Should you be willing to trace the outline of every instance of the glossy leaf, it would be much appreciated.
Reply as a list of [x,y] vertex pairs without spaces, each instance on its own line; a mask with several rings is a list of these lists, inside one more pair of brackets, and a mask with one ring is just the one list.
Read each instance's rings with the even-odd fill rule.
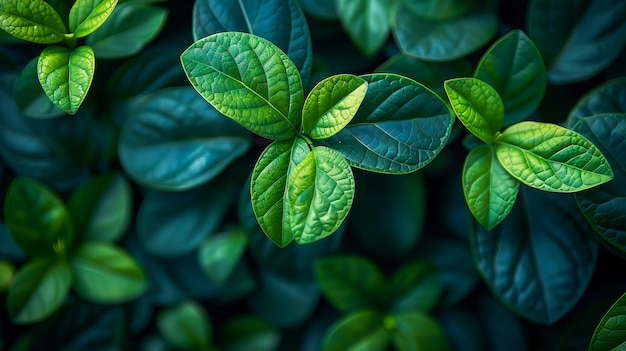
[[13,36],[23,40],[41,44],[48,44],[57,43],[63,40],[67,30],[61,18],[53,7],[43,0],[17,0],[13,1],[2,1],[0,4],[0,28]]
[[391,334],[391,339],[397,350],[404,351],[412,350],[429,351],[444,351],[451,350],[445,330],[434,318],[425,313],[412,311],[408,312],[403,312],[393,315],[394,327]]
[[495,150],[491,145],[482,145],[472,150],[465,160],[462,179],[464,195],[469,208],[476,220],[487,230],[491,230],[505,219],[513,207],[519,190],[519,181],[507,172],[498,161]]
[[221,326],[219,330],[218,339],[223,350],[228,351],[245,351],[249,350],[266,351],[276,350],[281,340],[281,336],[279,330],[256,316],[250,315],[237,315],[225,321]]
[[276,140],[289,138],[299,132],[304,95],[301,78],[294,63],[277,47],[267,40],[251,34],[235,32],[215,34],[197,41],[184,51],[180,57],[186,74],[194,88],[210,103],[223,114],[233,119],[251,131],[263,137]]
[[0,292],[4,292],[8,289],[12,282],[15,271],[13,264],[9,260],[0,259]]
[[591,224],[603,239],[623,252],[626,252],[626,218],[623,213],[626,208],[626,190],[624,186],[626,179],[626,162],[623,157],[626,153],[626,113],[618,114],[602,114],[583,118],[575,125],[574,130],[586,137],[603,153],[611,165],[614,172],[614,177],[612,181],[591,189],[576,194],[576,199],[581,209]]
[[350,123],[336,135],[324,141],[326,145],[337,151],[347,159],[353,166],[371,171],[396,174],[410,173],[425,166],[433,160],[443,148],[449,137],[453,121],[450,111],[443,101],[431,91],[413,80],[392,74],[373,74],[362,76],[368,83],[368,90],[361,106]]
[[204,240],[201,244],[198,251],[198,256],[201,266],[208,277],[214,282],[221,285],[227,280],[234,270],[239,262],[248,243],[247,233],[237,227],[210,237]]
[[50,188],[35,180],[27,178],[16,178],[11,184],[7,192],[4,204],[4,216],[8,230],[15,241],[25,253],[33,257],[51,255],[64,255],[74,242],[75,235],[72,220],[63,202]]
[[157,327],[161,334],[169,343],[177,348],[188,350],[203,350],[207,348],[212,341],[211,323],[209,317],[200,305],[192,301],[188,301],[162,310],[158,314],[156,323]]
[[54,105],[47,96],[43,90],[37,76],[37,64],[38,58],[34,58],[24,67],[17,84],[15,94],[15,101],[21,113],[27,117],[40,119],[53,118],[65,115],[65,112]]
[[69,28],[76,38],[87,36],[99,28],[109,17],[117,4],[118,0],[77,0],[73,5],[69,13]]
[[395,313],[402,313],[412,311],[422,311],[427,312],[434,308],[438,302],[441,296],[443,288],[441,277],[437,269],[431,262],[425,261],[418,261],[413,263],[405,265],[394,274],[391,279],[389,285],[390,297],[391,301],[390,312]]
[[331,256],[329,257],[319,258],[315,261],[314,269],[317,281],[325,297],[335,308],[341,312],[346,313],[367,309],[377,309],[381,307],[381,300],[385,297],[383,290],[386,285],[385,279],[382,273],[373,263],[366,259],[358,256]]
[[581,0],[577,1],[559,0],[544,1],[534,0],[529,3],[527,28],[531,37],[541,52],[548,68],[548,77],[551,83],[564,84],[576,82],[592,77],[608,66],[617,56],[626,43],[626,24],[623,20],[626,15],[626,3],[619,0]]
[[226,31],[251,33],[264,38],[275,44],[279,48],[293,61],[304,81],[308,80],[312,67],[312,48],[310,34],[305,16],[295,0],[246,0],[238,1],[203,0],[194,2],[192,27],[194,40],[198,40],[207,36]]
[[474,76],[490,85],[497,91],[503,102],[505,115],[505,126],[528,118],[536,110],[542,100],[547,85],[547,73],[540,53],[531,40],[521,30],[514,30],[496,41],[482,57],[476,68]]
[[156,189],[181,191],[196,187],[215,177],[229,164],[247,151],[250,143],[250,134],[206,104],[204,100],[189,87],[177,87],[158,91],[148,96],[142,105],[138,107],[124,126],[120,138],[118,150],[121,163],[130,176],[141,183]]
[[419,14],[424,17],[434,19],[443,19],[461,16],[471,10],[476,5],[477,1],[475,0],[424,0],[420,1],[403,1],[403,4],[409,8],[414,12]]
[[87,300],[94,303],[113,304],[126,302],[144,293],[148,285],[146,277],[144,272],[127,252],[111,244],[102,242],[87,242],[78,247],[73,254],[70,261],[74,278],[73,286],[78,295]]
[[387,351],[390,340],[389,332],[383,326],[382,322],[383,318],[379,313],[368,310],[361,310],[345,316],[336,321],[327,330],[324,337],[322,350],[327,351],[355,351],[359,350],[378,351]]
[[595,329],[589,345],[589,350],[596,351],[601,351],[618,350],[622,348],[626,339],[626,324],[623,322],[626,314],[626,295],[622,295],[611,307],[606,313]]
[[285,196],[289,205],[288,225],[290,226],[294,239],[299,244],[311,243],[334,233],[346,218],[352,204],[355,186],[352,171],[348,162],[340,154],[324,146],[317,146],[307,155],[304,160],[294,167],[289,177]]
[[573,128],[583,118],[598,114],[607,113],[626,113],[626,78],[616,78],[605,83],[589,91],[577,102],[568,115],[567,123],[569,128]]
[[67,48],[59,46],[50,46],[43,51],[39,57],[37,68],[38,78],[41,85],[48,98],[59,108],[71,115],[75,115],[80,106],[83,102],[91,85],[95,71],[95,56],[91,47],[87,46],[81,46],[71,50]]
[[574,192],[587,189],[609,181],[613,178],[613,172],[610,165],[599,149],[583,136],[577,133],[557,125],[530,121],[518,123],[506,129],[496,145],[496,151],[498,159],[504,168],[514,177],[525,184],[542,190],[560,192]]
[[379,51],[386,41],[389,35],[391,2],[384,0],[337,0],[335,3],[338,16],[345,30],[355,45],[367,56],[371,56]]
[[8,315],[14,323],[24,324],[37,322],[47,317],[60,307],[67,297],[72,279],[69,267],[64,261],[58,261],[52,258],[38,257],[28,262],[17,271],[15,275],[7,297]]

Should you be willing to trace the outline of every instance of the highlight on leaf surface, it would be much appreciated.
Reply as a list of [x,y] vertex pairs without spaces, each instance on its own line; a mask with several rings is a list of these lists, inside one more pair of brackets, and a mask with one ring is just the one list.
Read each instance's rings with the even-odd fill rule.
[[53,7],[44,0],[17,0],[13,1],[0,1],[0,28],[11,35],[23,40],[40,44],[50,44],[62,42],[67,31],[62,19]]

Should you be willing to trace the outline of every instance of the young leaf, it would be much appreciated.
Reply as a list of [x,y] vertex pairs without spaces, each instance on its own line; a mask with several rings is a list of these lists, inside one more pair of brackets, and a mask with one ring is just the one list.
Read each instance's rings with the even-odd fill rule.
[[48,255],[64,255],[74,242],[74,227],[68,211],[60,198],[49,188],[36,180],[18,177],[11,184],[6,195],[4,205],[4,215],[7,228],[15,241],[25,253],[32,257]]
[[441,277],[437,269],[431,262],[425,261],[418,261],[403,267],[392,276],[389,287],[391,303],[390,308],[390,312],[395,313],[400,313],[412,311],[422,311],[427,312],[435,307],[441,296],[443,289]]
[[159,311],[156,322],[158,330],[161,334],[169,343],[177,348],[188,350],[205,350],[210,346],[212,339],[211,321],[201,306],[193,301],[188,301]]
[[225,232],[209,237],[202,242],[198,250],[198,259],[203,270],[212,281],[219,285],[223,285],[233,272],[239,262],[248,243],[248,237],[246,232],[238,228],[234,228]]
[[602,351],[617,350],[622,349],[626,340],[626,324],[623,322],[626,315],[626,294],[624,294],[611,306],[597,326],[594,332],[589,345],[589,350],[594,351]]
[[20,39],[35,43],[44,44],[50,44],[57,43],[63,40],[67,31],[61,18],[57,12],[45,0],[16,0],[14,1],[4,1],[0,2],[0,28],[10,34]]
[[69,28],[76,38],[84,37],[90,34],[99,28],[108,18],[117,4],[118,0],[77,0],[70,9],[69,18]]
[[271,351],[277,349],[281,339],[280,331],[257,316],[251,315],[238,315],[228,319],[220,328],[217,340],[224,351],[245,351],[249,350],[264,351]]
[[76,292],[83,298],[94,303],[113,304],[125,302],[137,297],[147,289],[147,280],[143,271],[127,252],[111,244],[103,242],[85,242],[73,252],[70,263],[74,277],[73,286]]
[[599,149],[583,136],[575,132],[554,124],[527,121],[518,123],[506,129],[496,144],[496,151],[498,159],[504,168],[514,177],[523,183],[541,190],[557,192],[574,192],[587,189],[609,181],[613,178],[613,172],[610,165]]
[[347,125],[357,112],[366,94],[368,83],[363,79],[359,77],[347,74],[341,74],[324,79],[313,88],[307,97],[304,104],[302,115],[302,126],[305,133],[309,135],[314,139],[324,139],[333,136]]
[[504,122],[504,106],[502,101],[496,90],[486,83],[476,78],[456,78],[444,82],[444,87],[454,111],[459,119],[471,133],[483,141],[490,144],[495,142],[497,134],[502,127]]
[[300,164],[294,167],[289,177],[285,196],[288,202],[288,225],[292,231],[293,237],[298,244],[312,243],[334,233],[339,227],[347,216],[353,201],[354,191],[354,178],[349,163],[340,154],[324,146],[318,146],[313,149]]
[[569,113],[567,120],[567,126],[573,129],[581,119],[594,115],[606,113],[626,113],[626,77],[611,80],[587,92],[576,104]]
[[194,43],[181,54],[181,61],[186,74],[191,83],[198,92],[220,112],[236,121],[254,133],[273,140],[288,139],[300,131],[301,113],[304,97],[302,82],[296,66],[280,49],[267,40],[251,34],[236,32],[226,32],[212,35]]
[[370,310],[361,310],[347,315],[334,322],[327,330],[324,336],[322,350],[325,351],[357,351],[361,350],[376,351],[384,351],[388,349],[390,340],[389,332],[383,326],[383,316],[378,313]]
[[50,46],[45,49],[39,57],[37,69],[39,81],[44,91],[50,100],[58,107],[70,115],[75,115],[86,96],[91,84],[95,70],[95,57],[92,48],[88,46],[81,46],[71,50],[67,48],[59,46]]
[[410,311],[409,312],[401,311],[391,316],[393,319],[393,327],[391,330],[391,340],[396,349],[402,351],[414,350],[427,351],[446,351],[450,349],[446,332],[439,322],[429,315],[422,312]]
[[541,55],[531,40],[521,30],[514,30],[496,41],[482,57],[473,76],[491,85],[497,91],[503,102],[506,121],[506,125],[521,121],[531,115],[538,107],[546,90],[547,74]]
[[8,315],[14,323],[24,324],[37,322],[47,317],[60,307],[67,297],[72,279],[70,268],[64,261],[46,257],[38,257],[24,264],[16,273],[8,293],[7,299]]
[[390,22],[391,2],[386,0],[337,0],[335,3],[338,15],[343,27],[354,43],[366,56],[371,56],[379,51],[387,39],[389,35]]
[[473,149],[465,160],[462,179],[463,191],[467,204],[475,219],[487,230],[491,230],[503,221],[511,210],[516,200],[519,188],[519,182],[502,167],[498,160],[493,146],[484,144]]

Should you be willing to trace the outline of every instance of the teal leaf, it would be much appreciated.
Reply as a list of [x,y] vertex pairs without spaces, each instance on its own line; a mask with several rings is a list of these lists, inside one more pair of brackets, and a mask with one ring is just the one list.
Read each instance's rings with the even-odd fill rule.
[[614,172],[614,180],[583,192],[576,193],[576,199],[585,216],[598,233],[604,240],[620,250],[626,253],[626,218],[623,214],[626,209],[626,190],[623,185],[626,181],[626,163],[623,156],[626,152],[626,113],[615,114],[602,114],[583,118],[575,125],[574,130],[589,139],[606,157]]
[[391,2],[386,0],[337,0],[335,3],[337,12],[339,19],[350,38],[363,54],[367,56],[372,56],[380,50],[386,41],[389,35],[390,22]]
[[25,263],[15,274],[7,297],[7,311],[9,316],[14,323],[22,324],[38,322],[47,317],[60,307],[67,297],[72,279],[69,267],[64,261],[46,257],[39,257]]
[[111,244],[103,242],[87,242],[78,247],[72,254],[70,262],[74,279],[73,286],[77,294],[90,302],[104,304],[117,304],[129,301],[144,293],[148,286],[148,282],[142,269],[126,251]]
[[299,164],[294,167],[289,177],[285,196],[288,202],[288,223],[295,241],[299,244],[311,243],[334,233],[344,221],[348,214],[352,204],[355,187],[353,174],[350,165],[341,155],[329,148],[322,146],[317,146]]
[[160,310],[155,323],[161,335],[166,339],[168,343],[177,348],[188,350],[205,350],[210,346],[212,339],[211,321],[205,311],[198,303],[192,301],[188,301]]
[[325,145],[337,151],[349,161],[352,166],[375,172],[398,174],[410,173],[427,165],[438,155],[445,145],[450,135],[453,118],[446,104],[434,93],[415,81],[393,74],[371,74],[362,77],[368,82],[368,90],[361,106],[350,123],[335,136],[323,141]]
[[43,0],[16,0],[14,1],[2,1],[0,4],[0,28],[10,34],[20,39],[35,43],[44,44],[50,44],[57,43],[63,40],[67,30],[60,16],[53,7]]
[[376,312],[369,310],[361,310],[347,315],[334,322],[327,330],[324,336],[322,347],[322,351],[356,351],[360,350],[377,351],[384,351],[388,349],[390,341],[390,337],[389,333],[383,326],[383,316]]
[[312,69],[312,47],[310,34],[306,19],[296,0],[250,0],[232,1],[210,0],[194,1],[192,24],[194,41],[221,32],[242,32],[254,34],[264,38],[275,44],[279,48],[290,58],[298,69],[303,81],[307,81]]
[[53,118],[65,115],[64,111],[55,106],[45,93],[38,79],[37,72],[37,67],[38,57],[33,59],[24,67],[17,83],[15,94],[15,101],[21,113],[26,117],[38,119],[44,119]]
[[587,189],[609,181],[613,178],[613,172],[609,163],[598,148],[583,136],[575,132],[554,124],[527,121],[518,123],[506,129],[496,145],[496,151],[498,159],[504,168],[514,177],[524,184],[543,190],[558,192],[574,192]]
[[595,75],[605,68],[615,60],[626,43],[626,24],[623,20],[626,16],[626,3],[620,0],[581,0],[573,2],[568,0],[556,0],[548,1],[532,0],[529,5],[527,20],[527,26],[530,36],[538,47],[548,68],[548,80],[555,84],[566,84],[585,80]]
[[269,351],[276,350],[281,340],[281,336],[279,330],[256,316],[252,315],[237,315],[230,318],[223,323],[219,329],[217,339],[220,340],[220,346],[226,351],[245,351],[249,350],[264,351]]
[[64,255],[74,242],[74,225],[67,209],[61,199],[47,186],[33,179],[19,177],[14,179],[7,191],[4,204],[4,216],[6,225],[13,239],[25,253],[32,257],[52,255]]
[[393,328],[391,331],[391,340],[396,349],[400,351],[418,350],[423,351],[446,351],[451,349],[446,332],[441,324],[432,317],[425,313],[414,311],[402,311],[386,318],[393,318]]
[[246,232],[238,228],[233,228],[224,232],[206,238],[200,245],[198,251],[198,258],[201,266],[206,275],[215,283],[221,285],[225,283],[235,269],[241,258],[248,243],[248,237]]
[[86,38],[86,43],[92,47],[96,55],[100,59],[116,59],[128,57],[137,54],[146,46],[158,35],[165,24],[168,14],[168,9],[143,3],[133,3],[125,2],[116,6],[106,22]]
[[428,312],[434,308],[439,301],[443,290],[443,286],[441,276],[435,265],[428,261],[418,261],[406,265],[400,268],[391,278],[389,285],[390,313],[401,313],[413,311],[419,311]]
[[113,11],[119,0],[77,0],[73,5],[69,13],[69,28],[76,38],[84,37],[90,34],[96,30],[106,21]]
[[606,313],[598,324],[594,332],[589,345],[589,350],[594,351],[602,351],[617,350],[621,349],[626,341],[626,324],[623,322],[626,314],[626,294],[624,294],[614,303]]
[[363,79],[354,75],[342,74],[326,78],[316,85],[311,91],[305,100],[302,115],[302,126],[304,131],[314,139],[324,139],[333,136],[347,125],[357,112],[366,94],[368,83]]
[[536,323],[551,324],[558,320],[575,306],[586,289],[593,274],[598,252],[598,242],[591,234],[592,230],[580,213],[571,196],[540,191],[526,187],[522,187],[519,195],[523,201],[518,201],[505,221],[493,231],[489,232],[477,225],[471,236],[472,250],[478,270],[487,285],[499,301],[516,314]]
[[482,57],[473,76],[491,85],[497,91],[503,102],[505,115],[505,125],[509,125],[527,118],[537,109],[545,93],[547,81],[547,73],[540,53],[531,40],[521,30],[513,30],[494,43]]
[[492,87],[486,83],[476,78],[458,78],[445,81],[444,86],[452,107],[454,111],[459,119],[471,133],[486,143],[494,143],[498,134],[504,123],[504,105],[497,91]]
[[567,124],[569,128],[573,128],[582,119],[594,115],[606,113],[626,113],[626,77],[624,78],[618,78],[608,81],[589,91],[579,100],[569,113],[567,120]]
[[228,165],[247,151],[250,144],[250,134],[206,104],[204,100],[189,87],[179,87],[160,90],[147,96],[143,104],[137,108],[122,129],[118,149],[121,164],[129,175],[140,183],[156,189],[181,191],[196,187],[214,178]]
[[444,19],[462,16],[474,8],[477,2],[476,0],[423,0],[419,1],[402,1],[402,3],[416,13],[417,13],[426,18],[435,19]]
[[463,192],[468,206],[475,219],[487,230],[491,230],[505,219],[513,207],[519,190],[519,181],[507,172],[498,161],[495,150],[492,145],[482,145],[472,150],[468,155],[465,161],[462,176]]
[[339,311],[345,313],[353,312],[366,309],[380,309],[382,300],[385,296],[384,287],[386,286],[386,282],[382,272],[370,261],[362,257],[356,256],[331,256],[319,258],[315,261],[314,270],[317,281],[326,299]]
[[338,15],[334,0],[298,0],[298,3],[302,9],[304,13],[314,18],[321,19],[330,20],[334,20],[338,19]]
[[95,71],[95,57],[94,52],[90,46],[81,46],[71,50],[67,48],[59,46],[51,46],[44,49],[39,58],[37,68],[38,78],[41,85],[48,98],[59,108],[71,115],[75,115],[84,100],[91,85]]
[[251,131],[263,137],[275,140],[290,138],[300,131],[301,111],[304,100],[302,81],[295,65],[280,49],[267,40],[251,34],[235,32],[227,32],[215,34],[197,41],[184,51],[181,56],[181,61],[186,74],[191,83],[200,94],[220,112],[238,122]]

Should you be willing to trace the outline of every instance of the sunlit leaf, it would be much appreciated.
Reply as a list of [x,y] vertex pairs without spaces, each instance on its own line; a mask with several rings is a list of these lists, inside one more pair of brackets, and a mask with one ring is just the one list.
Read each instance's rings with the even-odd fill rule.
[[367,56],[371,56],[380,50],[389,35],[391,2],[386,0],[336,0],[335,3],[338,16],[344,28],[356,46]]
[[69,13],[69,30],[78,38],[86,36],[98,29],[108,18],[117,4],[118,0],[77,0],[73,5]]
[[20,39],[36,43],[45,44],[57,43],[63,40],[67,30],[60,16],[53,7],[43,0],[15,0],[0,2],[0,28],[10,34]]
[[37,76],[37,68],[38,56],[30,61],[23,69],[17,84],[15,94],[15,101],[20,111],[24,116],[32,118],[41,119],[53,118],[65,115],[65,112],[53,104],[43,90]]

